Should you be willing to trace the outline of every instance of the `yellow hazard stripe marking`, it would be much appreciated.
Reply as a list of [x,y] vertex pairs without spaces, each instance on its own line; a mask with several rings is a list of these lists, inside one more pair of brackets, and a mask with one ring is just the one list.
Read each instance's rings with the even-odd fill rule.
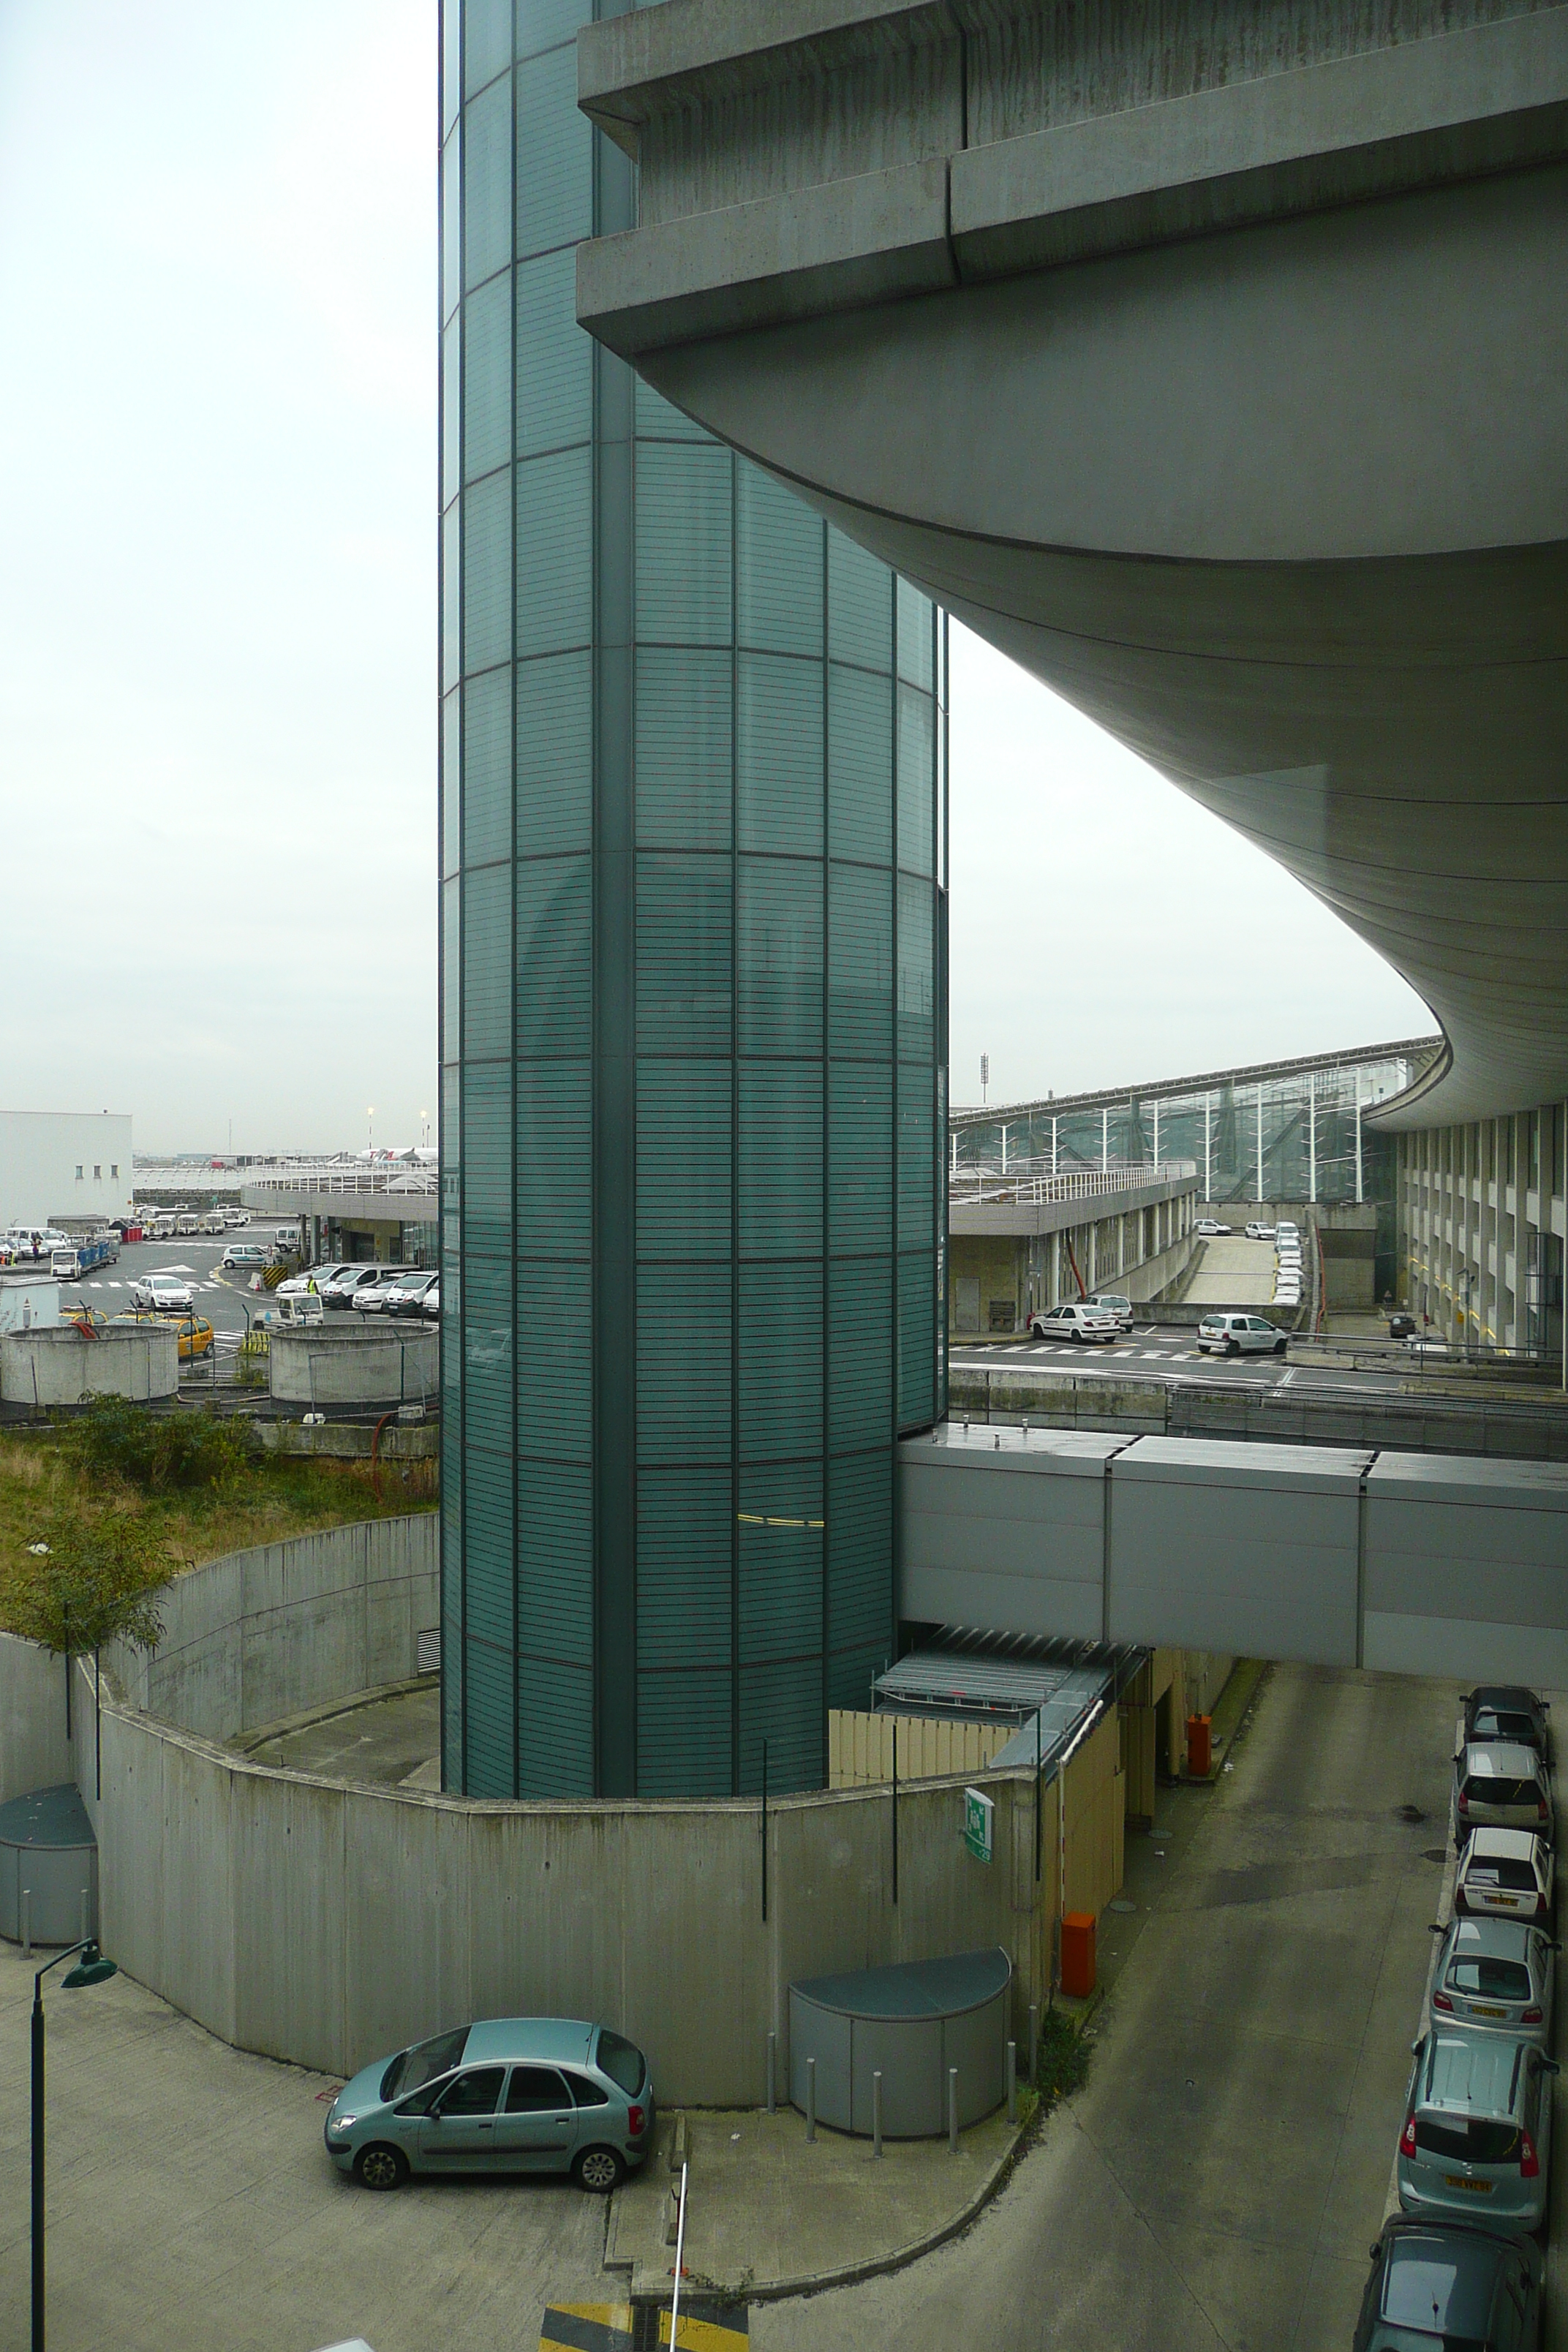
[[[738,2326],[689,2315],[682,2312],[678,2319],[679,2336],[675,2352],[734,2352],[734,2347],[748,2341],[749,2333],[743,2315]],[[660,2310],[658,2341],[660,2345],[669,2345],[669,2313]]]

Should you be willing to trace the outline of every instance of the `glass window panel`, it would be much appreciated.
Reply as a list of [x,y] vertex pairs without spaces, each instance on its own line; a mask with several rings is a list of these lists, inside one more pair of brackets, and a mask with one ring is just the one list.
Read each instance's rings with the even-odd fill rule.
[[890,1068],[836,1063],[829,1066],[828,1244],[835,1253],[888,1250],[891,1244],[892,1150],[892,1080]]
[[517,650],[520,657],[588,645],[592,636],[592,451],[583,447],[534,458],[516,468],[517,563]]
[[456,1206],[456,1188],[449,1188],[446,1180],[459,1173],[461,1162],[460,1118],[461,1085],[459,1069],[454,1066],[443,1069],[441,1080],[442,1097],[441,1113],[441,1157],[444,1205]]
[[[511,0],[461,0],[464,89],[468,97],[479,91],[509,66],[511,60]],[[450,13],[457,14],[455,0],[447,0]]]
[[463,654],[465,675],[484,669],[509,658],[511,596],[510,478],[502,472],[471,487],[463,500]]
[[[939,709],[935,719],[936,788],[934,821],[937,877],[944,889],[948,887],[949,829],[948,824],[948,800],[949,721],[945,709]],[[941,633],[945,643],[945,616]]]
[[729,645],[731,635],[731,461],[728,451],[716,446],[638,444],[636,454],[636,612],[638,640],[700,645]]
[[637,1647],[640,1663],[650,1667],[729,1665],[731,1653],[732,1518],[731,1474],[727,1465],[719,1468],[646,1469],[637,1479]]
[[[469,1252],[466,1263],[463,1326],[465,1423],[468,1444],[487,1448],[498,1456],[510,1457],[512,1442],[512,1370],[513,1367],[511,1270],[506,1259],[483,1260]],[[489,1489],[503,1485],[510,1504],[510,1478],[473,1476],[471,1464],[466,1507],[471,1553],[476,1516],[485,1508]]]
[[823,650],[824,524],[794,491],[743,459],[736,472],[737,620],[739,643],[750,646],[816,656]]
[[465,709],[462,822],[464,863],[473,866],[511,855],[511,681],[510,669],[497,669],[468,681],[463,690]]
[[891,1442],[892,1432],[892,1383],[889,1376],[887,1341],[892,1328],[892,1263],[889,1257],[831,1261],[828,1269],[829,1333],[829,1387],[828,1443],[834,1451]]
[[516,866],[516,1051],[520,1056],[553,1055],[582,1055],[590,1052],[592,1000],[591,868],[587,856],[523,861]]
[[593,234],[592,126],[576,105],[577,76],[575,43],[572,42],[517,66],[517,141],[516,249],[520,257],[575,242]]
[[464,974],[464,1014],[463,1050],[465,1059],[491,1059],[510,1053],[510,998],[511,869],[509,865],[466,871],[462,877],[463,921],[468,948]]
[[461,499],[453,502],[443,518],[441,538],[442,565],[441,610],[441,673],[444,690],[458,684],[461,652],[460,600],[461,573],[460,554]]
[[636,740],[637,828],[639,845],[728,849],[731,835],[731,658],[729,652],[643,646],[637,653]]
[[637,1230],[638,1253],[649,1256],[728,1256],[731,1244],[732,1074],[728,1062],[643,1060],[638,1063],[637,1107]]
[[922,875],[934,875],[934,703],[929,696],[905,683],[899,688],[899,807],[898,852],[900,866]]
[[518,1670],[518,1795],[521,1800],[594,1795],[593,1716],[593,1676],[591,1667],[568,1665],[548,1655],[525,1656]]
[[739,1551],[740,1651],[742,1665],[820,1653],[822,1638],[823,1496],[820,1462],[742,1469],[739,1492]]
[[453,689],[445,696],[442,709],[441,836],[443,876],[455,874],[459,862],[461,792],[460,774],[460,692]]
[[898,1263],[899,1308],[899,1426],[901,1431],[929,1423],[935,1416],[936,1304],[934,1252],[901,1254]]
[[819,1265],[750,1264],[742,1266],[740,1280],[741,1329],[749,1339],[739,1353],[740,1454],[742,1462],[785,1459],[821,1453],[823,1429],[823,1274]]
[[764,654],[742,654],[738,663],[737,751],[737,828],[742,849],[820,856],[823,845],[823,675],[821,663]]
[[592,339],[575,321],[575,249],[569,247],[520,265],[516,272],[517,346],[515,427],[517,454],[521,457],[588,439],[592,427]]
[[822,1670],[816,1657],[798,1661],[773,1663],[743,1667],[740,1676],[741,1757],[741,1793],[755,1796],[760,1787],[763,1742],[767,1748],[769,1790],[775,1795],[822,1788],[826,1779],[826,1752]]
[[471,1065],[465,1073],[463,1114],[465,1131],[465,1215],[469,1248],[479,1263],[487,1257],[500,1263],[507,1259],[511,1248],[512,1139],[511,1066],[508,1061]]
[[588,1462],[591,1449],[591,1267],[585,1264],[549,1264],[523,1260],[516,1267],[519,1360],[517,1370],[517,1453],[558,1462]]
[[844,534],[828,527],[828,635],[830,654],[835,657],[889,672],[892,662],[892,579],[886,568]]
[[442,505],[445,509],[460,487],[461,413],[461,349],[462,321],[460,311],[446,323],[441,337],[442,487]]
[[820,1064],[742,1064],[739,1075],[739,1203],[741,1251],[745,1257],[818,1255],[822,1246],[822,1076]]
[[640,1463],[729,1463],[731,1450],[731,1279],[729,1265],[643,1264],[637,1268],[637,1458]]
[[[893,1507],[893,1465],[889,1450],[883,1450],[856,1458],[835,1461],[829,1465],[826,1523],[828,1612],[827,1645],[833,1653],[881,1647],[885,1655],[892,1641],[894,1608]],[[839,1704],[866,1705],[864,1685],[859,1697]]]
[[934,1052],[934,891],[930,882],[900,874],[898,885],[899,907],[898,1045],[900,1057],[931,1059]]
[[461,95],[459,54],[462,15],[461,6],[448,0],[442,11],[441,101],[442,135],[446,136],[456,119]]
[[898,666],[900,677],[930,692],[935,688],[933,606],[931,601],[901,577],[896,579],[898,633]]
[[932,1106],[931,1072],[905,1066],[900,1070],[898,1103],[898,1149],[899,1247],[905,1249],[934,1244],[936,1134]]
[[464,476],[470,482],[506,464],[510,455],[511,370],[510,285],[504,277],[498,277],[468,296],[461,313],[467,400],[463,416]]
[[510,257],[510,77],[491,85],[465,108],[463,126],[464,152],[464,281],[466,289],[475,288],[505,266]]
[[712,437],[699,425],[638,378],[634,378],[634,429],[637,438],[685,439],[711,443]]
[[828,672],[828,797],[830,845],[833,856],[887,865],[892,858],[893,757],[892,688],[889,679],[833,664]]
[[520,1644],[524,1652],[584,1665],[591,1664],[593,1607],[592,1501],[590,1478],[584,1465],[557,1463],[542,1464],[522,1460],[517,1465],[517,1540]]
[[515,1066],[516,1140],[515,1250],[522,1256],[586,1255],[591,1245],[592,1166],[591,1160],[592,1108],[589,1066],[585,1061],[519,1061]]
[[637,1049],[642,1053],[729,1053],[731,1043],[731,887],[729,858],[642,855],[637,860]]
[[[668,1671],[640,1672],[637,1678],[637,1789],[639,1797],[718,1798],[732,1793],[731,1706],[732,1682],[727,1664],[722,1668],[673,1668]],[[644,1570],[639,1549],[639,1580]]]
[[892,882],[888,871],[835,865],[829,868],[829,1051],[835,1055],[888,1058],[892,1051]]
[[586,650],[521,663],[516,673],[516,816],[518,854],[524,856],[591,848],[593,751],[592,654]]
[[778,858],[742,858],[739,874],[737,975],[741,1051],[744,1054],[820,1054],[822,1047],[823,992],[823,867],[815,861]]
[[516,0],[516,37],[517,53],[520,58],[561,43],[572,41],[578,28],[593,17],[592,0]]
[[441,311],[444,321],[457,310],[461,289],[460,256],[461,213],[460,198],[461,128],[450,133],[443,150],[441,177]]

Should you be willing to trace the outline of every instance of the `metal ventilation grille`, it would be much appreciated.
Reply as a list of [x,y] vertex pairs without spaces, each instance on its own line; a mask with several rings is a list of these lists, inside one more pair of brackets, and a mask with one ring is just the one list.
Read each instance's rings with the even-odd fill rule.
[[416,1670],[417,1674],[424,1675],[439,1671],[441,1660],[440,1652],[440,1633],[438,1628],[420,1629],[416,1633]]

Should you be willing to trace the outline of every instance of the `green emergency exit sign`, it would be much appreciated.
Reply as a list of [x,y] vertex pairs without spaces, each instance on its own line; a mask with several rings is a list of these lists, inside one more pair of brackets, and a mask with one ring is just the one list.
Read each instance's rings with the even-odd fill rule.
[[975,1859],[987,1864],[992,1861],[994,1847],[993,1833],[994,1809],[994,1801],[983,1792],[968,1787],[964,1791],[964,1841],[968,1853]]

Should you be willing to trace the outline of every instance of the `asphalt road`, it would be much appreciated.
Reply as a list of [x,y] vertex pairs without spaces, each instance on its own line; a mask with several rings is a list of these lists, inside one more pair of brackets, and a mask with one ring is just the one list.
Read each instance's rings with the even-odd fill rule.
[[[758,2352],[892,2352],[973,2344],[1021,2352],[1346,2352],[1384,2206],[1441,1882],[1455,1693],[1452,1685],[1281,1666],[1183,1856],[1173,1854],[1106,2008],[1088,2086],[1056,2113],[1001,2196],[967,2235],[894,2276],[793,2305],[755,2306],[750,2325]],[[1157,1829],[1173,1827],[1164,1793]]]
[[247,1286],[252,1268],[221,1272],[222,1255],[231,1242],[244,1242],[251,1237],[246,1228],[222,1236],[187,1236],[159,1242],[122,1245],[118,1262],[74,1284],[61,1285],[61,1310],[78,1303],[110,1316],[129,1309],[131,1284],[148,1273],[167,1272],[189,1282],[196,1295],[196,1312],[212,1322],[216,1332],[242,1334],[247,1327],[246,1301],[250,1301],[253,1311],[264,1302],[251,1299]]
[[1193,1329],[1139,1326],[1109,1347],[1066,1342],[1043,1342],[1026,1338],[978,1347],[952,1346],[950,1368],[999,1371],[1021,1367],[1068,1370],[1085,1377],[1171,1381],[1219,1379],[1260,1387],[1295,1386],[1331,1391],[1337,1394],[1401,1392],[1415,1367],[1388,1373],[1357,1372],[1327,1366],[1293,1365],[1268,1353],[1232,1357],[1198,1351]]

